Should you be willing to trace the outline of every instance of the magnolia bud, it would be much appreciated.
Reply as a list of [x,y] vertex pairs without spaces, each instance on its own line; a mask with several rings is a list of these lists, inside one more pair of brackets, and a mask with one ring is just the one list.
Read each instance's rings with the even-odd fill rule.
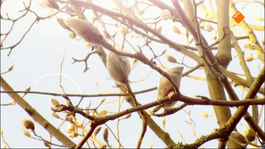
[[22,118],[22,123],[26,129],[31,129],[33,132],[35,130],[35,126],[33,122],[31,120],[24,118],[23,120]]
[[[163,76],[160,80],[158,88],[158,100],[159,100],[163,98],[167,97],[167,96],[170,92],[174,92],[174,87],[172,85],[168,80],[168,79]],[[176,85],[178,88],[179,90],[180,86],[180,83],[182,75],[183,67],[175,67],[171,69],[167,72],[169,76],[170,76],[172,80]],[[163,105],[163,108],[169,108],[173,106],[176,102],[174,100],[173,102],[167,103]]]
[[104,130],[103,137],[104,141],[108,143],[108,128],[105,128]]
[[109,52],[107,56],[107,69],[111,77],[117,82],[124,84],[128,82],[128,77],[129,75],[131,70],[129,61],[127,57],[117,55],[117,54],[113,52]]
[[98,126],[94,132],[94,137],[96,137],[96,136],[100,131],[102,127],[103,126],[99,126],[99,128]]
[[248,143],[248,139],[243,135],[235,131],[234,131],[230,134],[229,138],[230,138],[242,146],[242,147],[246,147],[246,146]]
[[59,6],[55,0],[43,0],[38,4],[41,4],[39,5],[45,9],[54,9],[59,10],[60,9]]
[[161,18],[164,20],[170,19],[171,17],[171,12],[169,10],[165,9],[161,12]]
[[82,38],[88,42],[96,44],[100,44],[103,40],[103,36],[100,33],[97,28],[95,28],[92,24],[87,21],[81,19],[73,18],[69,18],[71,19],[64,20],[64,23],[77,34],[82,37]]
[[61,27],[67,30],[71,31],[71,29],[65,24],[63,19],[62,18],[58,18],[57,16],[57,19],[56,17],[57,21]]
[[60,105],[59,101],[54,98],[50,98],[50,101],[53,106],[56,107]]
[[177,63],[177,60],[173,57],[169,55],[165,55],[165,59],[170,62],[173,63]]

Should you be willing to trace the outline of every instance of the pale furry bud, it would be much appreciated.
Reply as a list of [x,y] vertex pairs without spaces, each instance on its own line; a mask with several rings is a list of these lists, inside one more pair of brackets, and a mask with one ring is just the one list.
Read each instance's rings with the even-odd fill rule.
[[178,26],[173,25],[172,27],[172,31],[176,33],[177,34],[181,34],[180,30],[176,27]]
[[[163,76],[160,80],[158,88],[158,100],[159,100],[163,98],[167,97],[170,92],[174,92],[174,89],[170,82],[169,83],[168,79]],[[182,75],[183,67],[175,67],[171,69],[167,72],[169,76],[170,76],[172,80],[176,85],[178,88],[178,89],[180,88],[180,84]],[[163,104],[163,108],[169,108],[173,106],[176,102],[174,100],[173,102],[167,103],[164,105]]]
[[60,9],[59,6],[55,0],[43,0],[38,4],[41,4],[39,5],[45,9],[54,9],[59,10]]
[[31,136],[30,130],[29,132],[27,129],[24,129],[24,135],[28,137],[32,137]]
[[50,98],[50,101],[53,106],[56,107],[60,105],[59,101],[54,98]]
[[248,43],[244,45],[245,48],[251,50],[255,50],[256,49],[256,45],[253,43]]
[[118,32],[123,35],[126,35],[128,32],[128,28],[124,27],[125,26],[121,26],[118,28]]
[[107,115],[108,113],[108,111],[104,109],[100,111],[99,110],[99,115]]
[[204,29],[207,31],[212,31],[214,29],[209,23],[205,23],[204,25]]
[[58,17],[57,18],[56,17],[57,21],[61,27],[67,30],[71,31],[71,29],[65,24],[63,19]]
[[169,10],[165,9],[161,12],[161,18],[164,20],[171,19],[171,14]]
[[68,136],[74,138],[78,137],[78,133],[74,132],[70,132],[72,133],[68,133]]
[[69,5],[67,5],[64,7],[65,11],[66,12],[71,14],[75,13],[75,10]]
[[77,36],[76,35],[74,32],[70,32],[69,34],[69,38],[72,39],[73,39]]
[[96,136],[100,131],[102,127],[103,126],[99,126],[94,132],[94,137],[96,137]]
[[166,125],[165,116],[162,120],[162,126],[165,131],[165,123]]
[[120,56],[113,52],[109,52],[107,56],[107,69],[111,77],[117,82],[122,83],[124,84],[128,82],[128,78],[131,70],[130,64],[128,58],[123,56]]
[[14,67],[14,65],[12,65],[8,67],[8,71],[12,71]]
[[60,117],[56,112],[52,112],[52,116],[56,118],[60,118]]
[[99,44],[104,40],[102,35],[100,33],[97,28],[92,25],[92,24],[87,21],[81,19],[73,18],[69,18],[71,19],[64,20],[64,23],[77,34],[82,37],[82,38],[88,42],[96,44]]
[[173,57],[169,55],[165,55],[165,59],[170,62],[173,63],[177,63],[177,60]]
[[252,55],[248,56],[244,59],[248,62],[250,62],[254,60],[254,56]]

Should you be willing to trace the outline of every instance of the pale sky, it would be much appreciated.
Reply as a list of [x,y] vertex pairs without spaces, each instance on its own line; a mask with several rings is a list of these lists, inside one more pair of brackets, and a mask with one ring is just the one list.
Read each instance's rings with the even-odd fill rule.
[[[60,65],[64,52],[65,56],[63,67],[63,85],[66,93],[80,93],[87,94],[119,92],[118,88],[112,87],[116,85],[111,79],[103,64],[97,55],[93,55],[88,59],[89,70],[83,74],[84,67],[84,63],[78,63],[72,64],[72,58],[83,59],[90,50],[83,39],[78,41],[69,38],[69,32],[63,29],[57,22],[55,17],[50,19],[42,20],[33,26],[30,32],[20,44],[14,49],[8,58],[9,50],[1,50],[1,72],[5,71],[9,66],[14,65],[14,69],[2,77],[16,90],[24,90],[31,85],[31,91],[40,91],[62,93],[59,84],[59,79]],[[1,106],[1,129],[3,129],[5,139],[12,148],[19,147],[43,147],[43,142],[34,140],[24,136],[21,121],[24,118],[32,118],[20,107],[16,105],[14,106]],[[167,116],[165,129],[176,143],[182,141],[177,131],[181,132],[186,143],[192,143],[195,139],[192,130],[188,124],[189,118],[186,112],[182,110],[173,115]],[[215,116],[204,118],[201,112],[205,112],[209,115],[214,115],[214,112],[211,106],[189,106],[191,112],[191,116],[196,125],[195,129],[197,137],[208,134],[218,127]],[[131,118],[121,121],[119,127],[120,131],[121,141],[124,147],[135,147],[141,131],[141,120],[137,114],[133,113]],[[60,97],[32,94],[27,94],[24,99],[29,103],[44,117],[56,127],[60,125],[62,121],[52,117],[50,108],[51,106],[49,99],[52,97],[65,104],[65,100]],[[182,77],[180,92],[185,95],[192,97],[199,95],[209,96],[206,82],[192,79],[187,77]],[[9,39],[4,43],[4,47],[12,45],[19,40],[34,19],[34,15],[29,15],[16,24]],[[249,23],[259,25],[265,25],[255,19],[264,15],[264,7],[255,4],[244,9],[238,8],[245,16],[245,20]],[[5,0],[0,13],[6,18],[5,12],[8,12],[10,18],[15,18],[17,15],[17,11],[23,9],[23,0]],[[133,92],[157,86],[161,76],[157,72],[153,71],[145,81],[141,82],[131,83]],[[143,141],[142,147],[148,147],[151,143],[153,147],[165,147],[165,144],[148,128],[147,132]],[[129,79],[133,82],[146,77],[150,71],[150,67],[139,63],[138,65],[132,72]],[[166,35],[169,39],[176,39],[177,43],[186,44],[186,40],[180,35],[172,34],[169,29],[172,24],[170,21],[164,21],[160,23],[163,27],[162,33]],[[167,54],[172,55],[180,62],[182,58],[182,54],[178,53],[166,46],[159,44],[152,44],[153,48],[158,54],[167,48]],[[138,101],[143,104],[156,100],[156,91],[146,93],[137,95]],[[251,69],[251,75],[256,76],[262,67],[262,63],[258,60],[252,62],[247,64]],[[81,104],[83,108],[88,105],[89,101],[92,101],[92,107],[96,107],[103,98],[102,96],[97,98],[85,98]],[[114,102],[103,104],[99,110],[106,109],[111,112],[117,112],[118,102]],[[236,58],[229,66],[228,70],[239,73],[243,73]],[[41,8],[38,4],[39,1],[33,1],[33,9],[42,16],[48,15],[48,11]],[[49,135],[46,130],[36,123],[36,132],[44,138],[49,140]],[[1,104],[11,102],[13,100],[6,94],[1,94]],[[159,60],[167,67],[171,68],[177,65],[166,61],[162,56]],[[217,147],[218,141],[210,141],[203,145],[205,148],[210,147]],[[6,31],[11,26],[1,20],[1,33]],[[106,124],[116,133],[116,121],[110,121]],[[137,39],[132,39],[135,48],[139,45],[141,46],[144,42]],[[205,77],[201,69],[191,74],[195,76]],[[118,145],[110,133],[109,141],[113,147]],[[203,31],[209,42],[214,42],[211,38],[212,34]],[[108,4],[106,0],[99,5],[104,5],[113,9],[114,5]],[[162,128],[162,118],[152,117],[159,124]],[[240,133],[244,133],[245,128],[239,124],[237,129]],[[187,58],[185,63],[191,66],[195,66],[194,62]],[[119,97],[106,97],[106,101],[110,101],[117,100]],[[71,97],[72,103],[77,104],[80,98]],[[64,123],[61,129],[65,134],[68,123]],[[122,43],[121,35],[117,35],[116,43]],[[150,15],[160,16],[160,12],[154,10]],[[130,107],[125,101],[121,109],[123,110]],[[240,89],[236,89],[237,94],[241,99],[242,92]],[[97,137],[103,142],[102,134],[103,130]],[[77,144],[81,139],[81,137],[72,140]],[[126,46],[126,50],[133,52],[132,47]],[[258,32],[258,39],[262,39],[263,34]],[[84,118],[77,116],[81,123]],[[242,35],[246,35],[242,30],[238,30]],[[67,16],[61,15],[57,17],[67,18]],[[250,55],[251,51],[246,51],[246,55]],[[64,119],[64,113],[58,114]],[[247,125],[243,119],[240,123]],[[185,73],[189,68],[184,68]],[[237,54],[233,49],[233,55]],[[234,112],[237,108],[231,108]],[[3,143],[1,139],[1,147],[3,147]],[[148,57],[152,54],[147,52]],[[180,31],[185,33],[185,29]],[[184,109],[188,112],[188,107]],[[241,45],[245,44],[240,41]]]

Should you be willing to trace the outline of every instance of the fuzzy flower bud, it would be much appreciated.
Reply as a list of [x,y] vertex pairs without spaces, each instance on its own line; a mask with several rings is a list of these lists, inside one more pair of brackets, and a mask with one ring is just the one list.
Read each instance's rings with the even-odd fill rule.
[[[158,99],[159,101],[162,97],[163,98],[167,97],[170,92],[174,92],[174,88],[168,80],[168,79],[163,76],[160,80],[158,88]],[[178,89],[180,88],[180,83],[182,76],[183,67],[175,67],[171,69],[167,72],[171,78],[173,82],[177,85]],[[169,108],[173,106],[176,102],[174,100],[173,102],[167,103],[164,105],[163,104],[163,108]]]
[[169,10],[166,9],[161,12],[161,16],[162,20],[172,19],[171,18],[171,14]]
[[82,38],[88,42],[95,44],[99,44],[103,41],[103,37],[100,33],[97,28],[95,28],[92,24],[87,21],[81,19],[73,18],[69,18],[71,19],[64,20],[64,23],[77,34],[82,37]]
[[128,82],[128,77],[130,73],[131,69],[129,61],[127,57],[117,55],[117,54],[113,52],[109,52],[107,56],[107,69],[111,77],[117,82],[122,83],[124,84]]
[[45,9],[54,9],[59,10],[60,9],[59,6],[55,0],[43,0],[38,4],[41,4],[39,5]]

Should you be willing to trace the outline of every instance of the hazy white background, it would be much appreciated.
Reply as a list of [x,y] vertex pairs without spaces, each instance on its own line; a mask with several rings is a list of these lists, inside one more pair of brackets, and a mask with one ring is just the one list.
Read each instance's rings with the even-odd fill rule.
[[[31,91],[41,91],[62,93],[59,84],[60,63],[65,52],[65,58],[63,68],[63,85],[66,93],[81,93],[88,94],[118,92],[119,90],[113,87],[115,84],[107,72],[103,64],[97,55],[93,55],[89,58],[88,63],[90,68],[87,72],[83,73],[84,67],[84,63],[78,63],[72,64],[72,57],[79,59],[83,59],[90,50],[86,45],[84,40],[74,40],[69,38],[69,32],[65,30],[59,25],[55,17],[50,19],[42,20],[35,24],[23,41],[14,49],[9,57],[7,55],[10,50],[1,50],[1,72],[5,71],[10,65],[14,65],[14,69],[9,73],[3,76],[10,85],[16,90],[24,90],[31,85]],[[30,118],[26,112],[17,105],[13,106],[1,106],[1,129],[3,129],[5,139],[12,148],[19,147],[44,147],[42,142],[34,140],[24,136],[21,122],[22,118]],[[173,115],[166,117],[166,125],[165,130],[170,133],[172,139],[176,142],[182,141],[177,131],[181,132],[187,143],[192,143],[195,139],[193,135],[191,127],[186,123],[189,119],[188,115],[182,110]],[[191,116],[196,125],[195,129],[197,137],[208,134],[218,127],[215,116],[204,118],[201,113],[205,112],[210,115],[215,115],[211,106],[188,106],[191,110]],[[135,147],[141,130],[141,120],[138,115],[134,113],[130,119],[120,121],[120,130],[121,142],[124,147]],[[52,117],[50,109],[51,105],[49,100],[52,96],[29,94],[24,97],[34,108],[57,127],[61,124],[61,120]],[[209,96],[206,82],[183,77],[181,84],[181,92],[192,97],[196,95],[200,95]],[[9,39],[4,43],[4,47],[12,45],[18,41],[35,18],[34,15],[28,15],[16,24]],[[243,9],[237,7],[245,16],[245,20],[250,24],[264,25],[263,22],[257,22],[256,17],[264,16],[264,7],[254,4]],[[19,10],[23,9],[23,0],[5,0],[1,9],[1,13],[4,17],[7,11],[10,18],[16,18]],[[157,72],[153,71],[151,75],[143,82],[131,83],[133,91],[137,91],[153,87],[157,85],[161,76]],[[164,143],[148,128],[146,135],[143,141],[142,147],[148,147],[150,143],[154,147],[165,147]],[[132,72],[130,76],[130,81],[136,81],[145,77],[151,69],[143,64],[139,64]],[[163,21],[163,33],[170,39],[182,44],[186,44],[186,40],[182,36],[172,33],[170,29],[170,21]],[[181,61],[182,55],[167,47],[159,44],[153,44],[152,47],[157,53],[161,53],[166,48],[168,53]],[[156,91],[137,95],[138,101],[143,104],[156,100]],[[249,64],[253,76],[257,75],[262,65],[259,60],[255,60]],[[48,14],[48,10],[45,10],[38,5],[39,1],[34,1],[32,10],[35,10],[39,15],[44,16]],[[118,102],[114,102],[102,105],[100,109],[107,109],[111,112],[117,112]],[[88,105],[88,101],[92,101],[92,108],[98,105],[100,98],[86,98],[81,102],[81,107]],[[229,66],[228,69],[238,73],[242,73],[238,60],[234,60]],[[49,135],[42,127],[36,124],[36,132],[44,138],[48,139]],[[108,0],[97,1],[102,7],[113,8],[114,6]],[[1,20],[1,34],[10,28],[10,24]],[[1,94],[1,104],[13,101],[7,94]],[[176,65],[166,61],[162,56],[159,60],[170,69]],[[211,141],[203,145],[205,147],[217,147],[217,141]],[[107,123],[115,133],[115,126],[117,121],[110,121]],[[113,136],[110,133],[109,138],[112,146],[118,146]],[[205,32],[204,33],[209,43],[214,42],[211,38],[212,34]],[[160,15],[161,11],[155,9],[148,13],[156,16]],[[197,76],[204,77],[202,69],[191,74]],[[162,127],[162,118],[151,117]],[[137,48],[137,45],[142,45],[141,41],[134,39],[133,47]],[[112,101],[118,99],[118,97],[106,97],[106,101]],[[75,98],[71,97],[72,103],[77,104],[80,98]],[[188,59],[184,62],[191,66],[196,64]],[[246,128],[239,125],[238,129],[242,134]],[[62,132],[66,132],[67,126],[67,122],[61,128]],[[125,101],[121,109],[125,109],[130,107]],[[66,102],[60,97],[54,97],[62,103]],[[241,99],[242,90],[236,90]],[[263,34],[259,33],[258,40],[262,39]],[[121,38],[116,38],[117,43],[121,43]],[[98,136],[99,140],[103,140],[101,133]],[[126,49],[133,52],[130,47],[124,47]],[[250,51],[246,51],[246,56],[250,55]],[[72,140],[78,143],[80,138]],[[80,121],[81,123],[84,119],[78,116]],[[237,30],[245,35],[241,29]],[[233,49],[233,55],[237,54]],[[64,117],[63,112],[59,116]],[[1,139],[1,147],[3,147],[3,143]],[[180,31],[185,33],[185,29]],[[188,112],[188,107],[184,109]],[[232,111],[237,110],[232,107]],[[65,15],[60,17],[67,18]],[[29,2],[25,0],[26,5]],[[184,72],[189,69],[185,68]],[[245,124],[244,120],[240,121]]]

